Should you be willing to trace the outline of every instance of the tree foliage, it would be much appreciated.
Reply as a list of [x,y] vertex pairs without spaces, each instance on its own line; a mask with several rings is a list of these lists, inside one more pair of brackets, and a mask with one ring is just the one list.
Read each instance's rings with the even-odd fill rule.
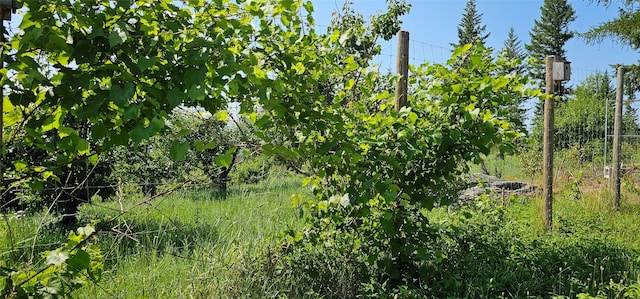
[[557,55],[563,60],[567,60],[565,45],[567,41],[574,37],[574,32],[570,30],[569,26],[576,18],[576,13],[571,4],[564,0],[545,0],[540,10],[541,14],[540,19],[534,21],[534,26],[530,32],[530,43],[526,44],[525,47],[531,57],[536,59],[538,63],[532,66],[533,70],[534,78],[544,80],[544,64],[546,55]]
[[[213,113],[226,108],[229,101],[238,101],[243,111],[252,111],[256,99],[264,101],[281,91],[273,77],[283,72],[304,72],[304,58],[295,54],[299,41],[304,38],[303,20],[296,14],[304,5],[300,2],[255,1],[250,3],[224,1],[193,1],[185,2],[145,0],[89,3],[85,1],[24,1],[27,10],[20,25],[21,31],[12,38],[10,43],[4,44],[5,62],[2,79],[6,92],[3,101],[3,190],[28,182],[32,188],[41,188],[46,180],[60,180],[66,166],[77,161],[97,162],[100,154],[120,145],[136,145],[164,130],[172,112],[177,107],[201,107]],[[43,159],[24,159],[13,153],[30,153],[34,148],[50,154]],[[182,153],[195,145],[174,143],[172,147]],[[311,48],[313,43],[300,43]],[[304,8],[311,10],[312,6],[308,3]],[[81,129],[76,123],[85,123]],[[274,87],[267,93],[267,86]]]
[[[297,84],[308,62],[317,61],[322,52],[329,52],[314,33],[307,34],[305,23],[312,23],[312,4],[299,1],[176,1],[166,0],[76,1],[57,0],[45,1],[26,0],[21,2],[26,8],[18,33],[2,46],[4,67],[0,81],[4,89],[2,120],[2,143],[0,155],[2,159],[2,205],[13,200],[6,195],[9,190],[27,185],[38,190],[51,181],[63,181],[66,168],[75,163],[95,164],[102,155],[119,146],[138,147],[146,140],[166,130],[173,111],[178,107],[199,107],[214,114],[225,109],[230,101],[238,102],[243,113],[256,120],[254,105],[259,101],[288,122],[296,119],[295,97],[290,97],[290,87],[298,85],[295,95],[306,97],[317,96],[317,92],[307,93],[306,88],[314,85]],[[202,150],[197,142],[184,143],[175,139],[170,148],[177,160],[189,149]],[[323,79],[325,70],[317,64],[308,78]],[[47,153],[42,159],[26,159],[34,149]],[[65,268],[48,267],[54,275],[66,275]],[[71,273],[70,279],[82,278],[82,272]],[[216,164],[226,164],[225,152]],[[334,43],[341,37],[339,32],[331,39]],[[71,289],[65,288],[60,290],[61,297]],[[34,296],[37,289],[26,289]],[[308,17],[303,17],[302,9],[307,11]]]
[[486,29],[486,25],[482,25],[482,13],[479,13],[476,7],[476,0],[468,0],[460,23],[457,28],[458,42],[456,43],[452,43],[451,46],[456,47],[463,46],[466,44],[484,44],[490,33],[485,33]]
[[[526,56],[521,42],[512,27],[509,31],[507,39],[504,42],[499,54],[499,56],[512,63],[506,65],[501,71],[506,74],[511,74],[526,75],[526,67],[525,60]],[[522,105],[526,99],[522,97],[513,97],[511,102],[508,106],[509,115],[512,120],[521,126],[524,126],[525,112],[526,112]]]
[[[466,170],[468,161],[477,161],[495,147],[507,152],[511,147],[509,142],[520,135],[500,107],[509,103],[513,94],[531,96],[535,93],[527,89],[527,78],[518,75],[508,76],[497,73],[504,60],[494,61],[487,49],[480,45],[473,47],[468,45],[455,50],[448,66],[438,65],[426,65],[413,69],[411,83],[415,91],[410,97],[408,106],[396,112],[390,94],[367,94],[350,107],[340,109],[345,117],[328,119],[332,122],[322,126],[322,134],[308,134],[297,150],[312,146],[318,150],[311,152],[311,164],[319,170],[318,175],[307,181],[313,186],[319,202],[310,204],[310,226],[301,234],[291,234],[294,244],[340,244],[348,247],[339,249],[364,255],[361,266],[381,269],[385,277],[370,278],[381,286],[384,281],[393,288],[403,285],[419,288],[419,277],[428,261],[438,257],[424,255],[429,242],[422,235],[429,229],[429,221],[423,212],[437,205],[449,203],[455,190],[452,186],[458,175]],[[373,78],[360,85],[360,89],[369,90],[365,85],[372,85]],[[458,67],[460,60],[468,61],[468,68]]]
[[636,50],[640,49],[640,32],[638,32],[638,28],[640,28],[640,11],[638,8],[639,1],[635,0],[616,1],[612,0],[600,0],[596,2],[609,6],[614,2],[619,2],[624,6],[619,9],[618,16],[612,20],[603,23],[595,26],[585,33],[581,35],[584,38],[589,42],[594,43],[598,43],[607,38],[613,38],[618,40],[621,44],[629,46],[633,49]]
[[[566,0],[545,0],[540,9],[541,13],[540,19],[534,21],[534,26],[530,32],[530,42],[525,45],[529,57],[533,58],[534,62],[528,64],[530,73],[533,78],[539,80],[540,86],[544,86],[546,56],[551,55],[557,55],[560,61],[567,61],[565,45],[567,41],[574,37],[574,32],[570,30],[569,26],[576,18],[576,13],[571,4]],[[543,103],[539,101],[535,107],[534,115],[536,116],[535,123],[540,121],[543,109]],[[562,84],[556,84],[557,90],[563,90]]]

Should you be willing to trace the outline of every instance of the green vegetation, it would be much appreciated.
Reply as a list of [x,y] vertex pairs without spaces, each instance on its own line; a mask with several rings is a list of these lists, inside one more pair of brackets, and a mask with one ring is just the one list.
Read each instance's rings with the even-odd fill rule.
[[[544,233],[541,221],[541,201],[536,197],[513,196],[505,204],[488,196],[451,213],[439,208],[424,214],[429,223],[423,236],[430,241],[422,254],[431,256],[430,262],[419,266],[423,274],[417,288],[388,289],[384,286],[361,282],[385,274],[382,268],[363,269],[358,266],[365,255],[355,249],[366,244],[353,244],[345,237],[304,249],[288,247],[282,240],[282,232],[303,228],[300,206],[292,204],[292,193],[297,203],[313,198],[309,189],[301,187],[301,178],[284,173],[251,185],[232,185],[225,201],[214,190],[182,191],[139,205],[142,198],[125,196],[121,202],[114,199],[82,207],[80,220],[100,219],[92,243],[101,250],[104,267],[101,282],[89,285],[71,293],[75,298],[156,298],[160,297],[259,298],[343,298],[359,295],[385,298],[396,292],[404,297],[508,298],[566,296],[572,299],[582,293],[603,298],[634,298],[640,289],[639,229],[636,223],[640,213],[640,201],[627,178],[624,204],[620,212],[613,211],[607,199],[606,185],[601,179],[583,177],[580,185],[563,183],[556,197],[556,225],[552,233]],[[35,234],[42,215],[32,215],[22,219],[6,217],[0,231],[3,237],[2,250],[12,263],[1,265],[7,268],[17,267],[29,260],[32,244],[44,244],[62,239],[63,231],[44,229]],[[121,212],[135,206],[130,212],[113,221],[108,221]],[[517,157],[505,163],[517,168]],[[577,187],[583,195],[578,199],[572,195]],[[34,255],[45,248],[38,245]]]
[[[7,95],[3,100],[0,159],[3,224],[0,229],[0,298],[114,297],[297,298],[551,297],[634,297],[640,285],[637,231],[633,226],[638,210],[637,185],[632,174],[626,177],[624,211],[609,210],[607,185],[595,170],[602,145],[568,138],[576,129],[574,111],[587,115],[603,84],[596,77],[577,90],[576,100],[559,109],[559,135],[569,139],[558,154],[556,222],[552,232],[542,233],[539,200],[535,195],[485,195],[449,208],[466,184],[462,177],[478,164],[486,172],[514,179],[539,178],[539,153],[517,120],[520,100],[541,95],[524,74],[516,37],[510,35],[509,54],[497,55],[481,43],[461,43],[446,64],[412,66],[407,106],[395,108],[390,88],[400,79],[371,67],[371,59],[380,52],[379,39],[389,40],[400,28],[400,19],[411,7],[402,0],[390,0],[388,10],[367,20],[345,4],[325,34],[315,33],[311,2],[285,0],[231,1],[104,1],[91,5],[84,1],[43,3],[25,0],[26,11],[19,32],[5,45],[7,73],[18,74],[12,79],[1,76]],[[536,23],[531,38],[548,31],[553,20],[560,20],[557,50],[573,35],[565,28],[576,16],[567,1],[544,1],[542,21]],[[486,38],[473,0],[469,1],[465,22],[479,41]],[[107,183],[107,193],[91,193],[91,182]],[[225,111],[231,103],[241,107],[236,114]],[[87,225],[67,235],[66,230],[78,224]],[[637,119],[629,115],[626,122],[637,127]],[[637,152],[626,153],[625,161],[632,161]],[[590,124],[598,121],[579,117]]]

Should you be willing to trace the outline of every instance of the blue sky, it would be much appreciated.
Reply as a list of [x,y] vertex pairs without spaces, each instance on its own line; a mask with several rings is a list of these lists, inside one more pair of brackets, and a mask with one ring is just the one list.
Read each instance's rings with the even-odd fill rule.
[[[402,18],[404,29],[409,31],[411,40],[410,53],[412,63],[421,61],[442,62],[449,56],[449,44],[457,41],[457,29],[466,5],[467,0],[407,0],[412,6],[410,13]],[[490,35],[487,41],[487,45],[497,50],[501,48],[511,26],[523,45],[529,42],[529,33],[534,24],[534,20],[539,19],[543,0],[476,0],[477,9],[482,15],[482,21]],[[572,62],[572,83],[577,83],[596,71],[608,70],[612,75],[614,71],[609,65],[619,63],[628,64],[637,63],[640,58],[640,52],[634,51],[611,40],[607,40],[599,44],[590,45],[576,36],[566,44],[568,60]],[[571,30],[582,33],[603,22],[613,19],[617,14],[617,6],[605,7],[597,5],[588,0],[569,1],[576,11],[577,19],[569,25]],[[343,5],[344,0],[313,0],[316,25],[329,25],[331,18],[331,13]],[[352,0],[354,9],[366,16],[385,9],[386,5],[385,0]],[[395,41],[383,44],[383,56],[380,63],[388,66],[395,49]]]

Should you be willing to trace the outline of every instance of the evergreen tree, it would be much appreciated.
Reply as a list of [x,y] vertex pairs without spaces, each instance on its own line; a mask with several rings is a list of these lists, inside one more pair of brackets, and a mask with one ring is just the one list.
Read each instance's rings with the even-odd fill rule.
[[458,43],[452,43],[451,46],[455,48],[467,44],[478,44],[476,43],[484,44],[490,33],[485,34],[486,26],[482,24],[482,14],[477,11],[475,0],[469,0],[466,5],[465,11],[464,11],[461,22],[458,26]]
[[[576,13],[571,4],[564,0],[544,0],[541,10],[541,16],[539,20],[535,20],[534,26],[530,32],[530,44],[525,45],[529,57],[537,59],[535,63],[529,65],[532,78],[540,80],[541,87],[545,85],[545,61],[547,55],[559,55],[561,60],[566,60],[566,49],[564,48],[567,41],[574,37],[574,32],[569,30],[569,24],[576,19]],[[543,105],[541,101],[536,105],[534,113],[537,121],[540,121],[543,109]],[[562,85],[558,83],[557,90],[564,90]]]
[[515,32],[513,27],[509,30],[507,39],[503,42],[503,47],[500,52],[501,57],[505,58],[506,60],[516,62],[507,72],[515,72],[522,75],[525,71],[525,66],[524,62],[526,55],[523,49],[522,44]]
[[[629,45],[635,50],[640,50],[640,27],[640,9],[638,9],[638,4],[640,4],[640,0],[627,0],[625,1],[617,1],[624,3],[624,7],[620,8],[618,17],[610,21],[601,24],[592,28],[586,33],[582,35],[586,40],[593,43],[600,42],[606,38],[611,37],[618,39],[623,44]],[[607,5],[616,0],[598,0],[597,2]]]
[[[500,52],[500,57],[506,59],[509,63],[500,71],[504,74],[514,74],[521,75],[526,72],[524,61],[526,57],[521,42],[515,33],[514,29],[510,28],[507,39],[503,42],[503,47]],[[515,123],[523,126],[524,122],[525,109],[521,107],[526,98],[520,97],[513,97],[512,102],[505,108],[507,109],[509,118]]]

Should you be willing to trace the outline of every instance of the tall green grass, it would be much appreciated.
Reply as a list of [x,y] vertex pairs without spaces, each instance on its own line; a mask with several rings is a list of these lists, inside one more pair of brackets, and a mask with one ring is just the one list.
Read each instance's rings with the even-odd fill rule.
[[[382,285],[361,284],[362,278],[380,276],[374,269],[368,273],[358,266],[358,255],[348,251],[349,245],[342,240],[316,248],[281,248],[283,231],[301,229],[304,224],[298,207],[292,205],[292,194],[311,196],[301,185],[301,179],[291,175],[271,177],[255,185],[232,185],[226,198],[211,190],[181,190],[145,203],[143,198],[132,196],[95,202],[81,209],[80,221],[100,220],[95,241],[101,248],[105,263],[105,272],[100,282],[76,291],[72,296],[79,298],[334,298],[353,297],[363,292],[376,297],[392,297],[393,293]],[[561,176],[555,194],[553,232],[545,232],[542,223],[542,200],[537,196],[515,196],[506,201],[485,199],[456,211],[436,209],[428,213],[437,238],[433,246],[447,257],[430,263],[419,289],[406,293],[428,297],[473,298],[531,298],[568,297],[633,298],[640,295],[640,227],[636,224],[640,216],[640,193],[634,177],[625,178],[623,185],[623,207],[618,211],[611,208],[611,197],[607,180],[583,174],[575,177]],[[0,263],[13,269],[37,260],[39,252],[57,247],[68,233],[53,226],[51,217],[36,213],[23,218],[4,215],[0,227]],[[517,156],[503,160],[510,166],[517,167]],[[578,173],[579,169],[565,169],[565,173]],[[130,211],[118,217],[122,209]]]
[[[96,241],[102,250],[105,266],[102,282],[83,288],[72,295],[77,298],[214,298],[237,297],[242,286],[237,274],[248,261],[265,252],[276,244],[285,230],[302,226],[302,219],[296,216],[297,210],[292,204],[291,196],[295,193],[307,193],[301,187],[301,180],[293,175],[270,178],[255,185],[239,185],[231,188],[226,199],[214,191],[205,190],[193,191],[184,190],[140,204],[144,198],[126,196],[120,200],[108,200],[83,206],[80,213],[81,223],[99,219]],[[32,246],[35,242],[34,254],[58,246],[57,241],[65,239],[66,232],[51,229],[46,225],[36,232],[43,215],[37,214],[21,219],[7,219],[0,229],[2,260],[16,261],[14,265],[4,265],[16,267],[21,263],[28,263]],[[115,219],[121,210],[131,210]]]

